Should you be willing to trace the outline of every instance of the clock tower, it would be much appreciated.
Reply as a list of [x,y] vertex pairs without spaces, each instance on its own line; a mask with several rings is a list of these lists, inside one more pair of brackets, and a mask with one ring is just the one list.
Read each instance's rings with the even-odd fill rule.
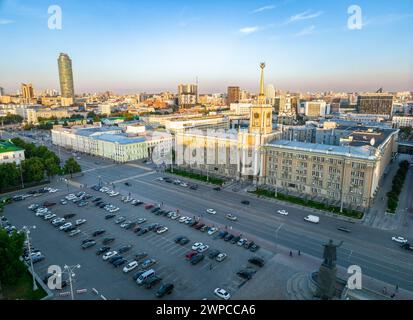
[[251,107],[250,115],[250,119],[249,132],[255,134],[268,134],[272,132],[272,106],[266,103],[266,99],[264,91],[264,73],[265,63],[261,63],[260,66],[261,70],[260,85],[260,90],[257,103]]

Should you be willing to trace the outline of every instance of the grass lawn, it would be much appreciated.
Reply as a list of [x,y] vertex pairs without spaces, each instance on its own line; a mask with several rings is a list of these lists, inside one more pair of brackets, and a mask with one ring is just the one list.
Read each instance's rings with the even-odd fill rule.
[[256,191],[250,192],[258,195],[272,198],[276,198],[280,200],[301,205],[304,206],[326,211],[352,218],[359,219],[363,218],[363,213],[358,211],[353,210],[343,209],[343,212],[340,212],[340,208],[309,200],[297,197],[286,195],[278,193],[276,197],[274,191],[271,191],[263,189],[257,189]]
[[166,170],[166,172],[177,175],[197,180],[207,182],[218,185],[222,185],[225,181],[221,179],[214,177],[207,177],[207,176],[196,173],[189,172],[184,170],[173,168],[173,172],[169,169]]
[[33,283],[31,274],[27,271],[19,280],[14,286],[10,287],[3,287],[3,291],[2,294],[4,299],[9,300],[17,300],[15,299],[24,300],[39,300],[46,296],[46,292],[42,289],[40,285],[38,285],[38,289],[35,291],[32,290]]

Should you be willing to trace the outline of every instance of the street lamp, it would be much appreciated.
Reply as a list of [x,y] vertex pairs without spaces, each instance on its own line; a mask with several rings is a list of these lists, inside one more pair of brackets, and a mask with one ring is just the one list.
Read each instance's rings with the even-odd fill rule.
[[35,278],[34,272],[33,261],[32,262],[31,248],[30,235],[29,237],[30,231],[30,229],[36,229],[36,226],[32,226],[28,227],[27,226],[23,226],[22,230],[25,232],[27,241],[28,241],[28,245],[30,261],[32,273],[33,285],[33,291],[35,291],[38,289]]
[[70,288],[71,292],[71,299],[74,300],[74,295],[72,283],[72,277],[75,277],[74,269],[79,269],[81,267],[80,264],[76,264],[78,265],[71,266],[65,265],[64,268],[65,272],[68,273],[69,277]]

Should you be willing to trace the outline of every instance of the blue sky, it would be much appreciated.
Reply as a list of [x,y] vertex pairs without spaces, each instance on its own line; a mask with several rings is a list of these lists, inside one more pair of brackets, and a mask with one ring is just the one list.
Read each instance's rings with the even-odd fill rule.
[[[259,61],[267,62],[266,83],[273,83],[276,88],[293,91],[318,91],[333,90],[352,91],[375,90],[380,87],[390,90],[413,90],[413,0],[330,1],[282,0],[275,1],[219,0],[166,1],[86,0],[57,1],[31,0],[0,0],[0,86],[13,93],[22,82],[32,82],[35,89],[58,88],[57,58],[60,52],[67,52],[73,60],[76,93],[110,90],[121,93],[144,91],[176,90],[178,83],[194,82],[198,75],[201,92],[225,92],[228,85],[237,85],[252,91],[258,91]],[[361,30],[347,29],[348,6],[358,4],[362,10],[363,26]],[[49,30],[47,8],[55,3],[62,8],[62,30]]]

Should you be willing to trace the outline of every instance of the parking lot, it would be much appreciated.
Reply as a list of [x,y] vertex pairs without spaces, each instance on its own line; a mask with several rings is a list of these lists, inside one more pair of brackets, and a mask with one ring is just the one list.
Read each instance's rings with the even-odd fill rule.
[[[248,262],[249,258],[257,256],[269,260],[274,254],[262,248],[255,253],[241,246],[217,238],[218,232],[210,236],[207,231],[202,232],[177,219],[174,220],[163,215],[157,215],[144,207],[148,203],[158,205],[156,199],[134,198],[144,203],[136,206],[122,201],[122,194],[112,196],[90,188],[82,189],[71,187],[69,191],[62,186],[57,192],[44,194],[35,198],[30,198],[7,205],[5,215],[18,229],[25,225],[36,225],[36,229],[31,233],[33,245],[42,251],[46,259],[35,264],[35,270],[43,279],[47,274],[47,268],[51,265],[81,265],[74,278],[74,290],[87,289],[87,293],[75,294],[77,299],[95,299],[102,295],[108,299],[154,299],[160,283],[150,289],[137,285],[132,276],[139,270],[139,266],[128,273],[121,271],[127,263],[116,268],[95,253],[102,245],[103,238],[116,238],[109,245],[111,251],[117,251],[125,245],[132,245],[131,250],[121,254],[128,262],[133,261],[136,254],[144,252],[148,255],[141,261],[151,258],[157,261],[152,267],[163,284],[170,283],[174,284],[174,289],[167,299],[216,299],[213,293],[215,288],[223,288],[233,296],[246,281],[235,273],[243,269],[260,272],[260,268]],[[76,215],[66,220],[73,223],[79,219],[87,219],[85,223],[79,226],[80,233],[71,237],[68,232],[61,231],[48,220],[36,216],[34,212],[28,209],[29,205],[35,203],[42,204],[46,202],[57,203],[49,208],[58,218],[71,213]],[[122,215],[126,221],[136,222],[136,226],[144,228],[156,223],[169,229],[161,234],[151,231],[141,235],[133,231],[134,228],[127,230],[114,222]],[[201,242],[210,247],[204,252],[205,258],[194,266],[185,257],[195,242]],[[68,199],[66,205],[59,201],[70,193],[77,194],[80,190],[92,196],[86,205],[80,207]],[[119,209],[111,219],[104,218],[109,212],[95,205],[93,201],[97,197]],[[180,216],[199,217],[200,212],[185,212],[177,208],[169,208],[165,205],[162,210],[179,212]],[[207,256],[213,250],[226,253],[228,257],[220,262]],[[82,250],[81,243],[86,239],[96,240],[96,245]],[[183,246],[174,242],[177,236],[186,236],[190,241]],[[96,236],[91,235],[98,229],[106,230],[103,234]],[[98,291],[99,295],[92,294],[92,287]],[[143,218],[147,220],[140,224]],[[68,291],[64,287],[62,291]]]

